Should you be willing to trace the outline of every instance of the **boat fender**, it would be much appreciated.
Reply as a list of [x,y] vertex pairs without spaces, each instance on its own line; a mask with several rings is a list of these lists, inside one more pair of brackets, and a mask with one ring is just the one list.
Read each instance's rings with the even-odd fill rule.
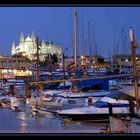
[[16,112],[20,111],[19,110],[17,106],[14,106],[14,111]]
[[37,111],[33,111],[33,115],[39,115],[39,112]]
[[26,98],[26,105],[29,105],[30,103],[30,98]]
[[91,105],[93,100],[92,97],[88,97],[88,105]]

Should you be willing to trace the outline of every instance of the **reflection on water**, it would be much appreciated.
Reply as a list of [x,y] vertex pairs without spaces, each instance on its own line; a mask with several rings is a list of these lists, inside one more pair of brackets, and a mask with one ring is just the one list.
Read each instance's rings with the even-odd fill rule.
[[97,130],[105,129],[106,125],[106,124],[91,123],[82,121],[70,121],[64,122],[63,119],[58,116],[51,113],[42,113],[41,115],[35,116],[30,112],[30,108],[25,105],[24,105],[21,111],[22,112],[15,112],[10,109],[0,108],[0,133],[100,133]]

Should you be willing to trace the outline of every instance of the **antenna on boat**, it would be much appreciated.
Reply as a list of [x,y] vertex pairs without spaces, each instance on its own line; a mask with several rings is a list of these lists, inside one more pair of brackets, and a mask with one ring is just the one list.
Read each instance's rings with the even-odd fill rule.
[[130,33],[129,31],[131,45],[132,53],[132,57],[133,71],[134,85],[135,93],[136,101],[136,105],[138,111],[139,103],[138,88],[138,81],[137,74],[136,59],[136,44],[134,36],[134,33],[131,26],[130,29]]
[[75,6],[74,11],[74,64],[76,68],[77,64],[77,48],[76,44],[77,46],[76,38],[77,34],[76,30],[77,26],[76,28],[77,22],[77,10]]

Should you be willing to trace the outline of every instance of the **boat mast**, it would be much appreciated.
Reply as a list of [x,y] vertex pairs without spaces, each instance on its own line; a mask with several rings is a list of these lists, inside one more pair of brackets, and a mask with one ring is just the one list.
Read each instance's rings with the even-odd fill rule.
[[89,43],[89,66],[91,69],[91,47],[90,34],[90,25],[88,21],[88,31]]
[[74,11],[74,64],[76,68],[77,64],[77,48],[76,44],[77,46],[76,38],[77,34],[76,30],[77,26],[76,28],[77,22],[77,10],[75,6]]
[[127,57],[126,56],[126,45],[125,40],[126,42],[125,37],[124,27],[122,27],[122,42],[123,56],[123,68],[127,67],[126,66],[126,65],[125,61]]
[[39,80],[39,46],[38,35],[37,38],[36,42],[37,48],[37,55],[36,53],[37,57],[36,65],[37,73],[37,78],[36,76],[38,82]]
[[138,88],[138,81],[137,74],[136,59],[136,44],[134,36],[134,33],[131,27],[130,28],[130,38],[131,44],[132,54],[132,58],[133,70],[134,84],[135,93],[136,101],[136,105],[138,111],[139,103]]

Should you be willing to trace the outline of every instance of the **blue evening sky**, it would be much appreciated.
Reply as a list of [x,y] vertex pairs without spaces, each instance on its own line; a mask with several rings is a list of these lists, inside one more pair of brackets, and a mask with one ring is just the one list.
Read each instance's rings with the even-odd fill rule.
[[[74,34],[73,36],[74,26],[74,16],[73,18],[74,7],[0,7],[0,55],[11,55],[11,46],[13,41],[15,41],[16,45],[19,43],[20,34],[22,30],[24,34],[27,38],[28,33],[30,36],[33,30],[36,36],[37,34],[40,40],[52,41],[57,44],[61,45],[65,55],[71,55],[73,54]],[[129,31],[129,27],[132,26],[135,32],[136,39],[139,44],[140,40],[140,7],[77,7],[77,42],[78,54],[89,54],[89,44],[91,44],[91,54],[97,53],[107,58],[113,54],[113,47],[117,49],[118,47],[118,53],[122,53],[125,50],[126,53],[130,53]],[[123,45],[123,37],[122,28],[124,28],[124,34],[127,36],[124,42],[126,49],[124,49]],[[96,51],[95,47],[97,45],[97,51]],[[66,52],[66,47],[68,49]]]

